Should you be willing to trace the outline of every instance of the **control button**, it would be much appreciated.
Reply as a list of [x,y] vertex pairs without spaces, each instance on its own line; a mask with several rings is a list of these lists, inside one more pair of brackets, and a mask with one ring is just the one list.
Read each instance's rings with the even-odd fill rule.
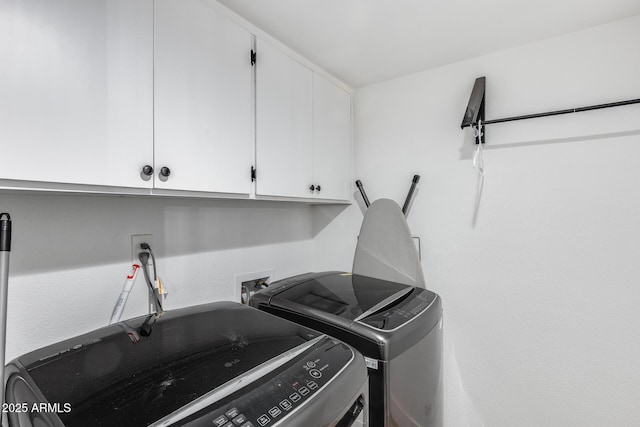
[[311,381],[307,383],[307,386],[310,388],[308,389],[314,390],[318,388],[318,384],[316,382],[312,381]]
[[254,427],[253,423],[249,422],[247,422],[243,424],[239,427]]
[[286,411],[289,411],[292,407],[293,406],[291,402],[289,400],[285,399],[279,403],[280,407]]
[[322,377],[322,373],[318,370],[316,369],[311,369],[309,372],[310,375],[314,378],[318,379]]
[[257,421],[260,426],[264,426],[268,424],[270,422],[270,418],[265,414],[262,414],[257,420]]
[[275,418],[281,414],[283,412],[277,407],[273,407],[268,411],[270,415],[274,418]]
[[298,402],[301,398],[301,397],[298,393],[294,393],[290,395],[289,398],[293,403]]
[[307,396],[305,395],[309,394],[309,389],[306,387],[301,387],[298,391],[303,396]]
[[310,368],[315,368],[316,366],[316,365],[313,361],[309,361],[305,364]]
[[242,414],[239,414],[239,415],[232,419],[232,421],[235,426],[239,426],[247,422],[247,421],[246,417]]
[[222,426],[223,427],[237,427],[235,426],[230,422],[228,422],[228,423]]
[[232,419],[238,416],[239,414],[239,410],[235,407],[225,412],[225,416],[229,419]]
[[217,427],[223,427],[226,423],[230,422],[229,421],[227,417],[223,415],[221,415],[213,420],[213,425]]

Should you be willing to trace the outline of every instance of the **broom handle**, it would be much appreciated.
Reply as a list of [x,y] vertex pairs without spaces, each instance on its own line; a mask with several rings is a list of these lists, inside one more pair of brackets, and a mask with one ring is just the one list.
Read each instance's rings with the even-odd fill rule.
[[11,246],[11,219],[9,213],[0,213],[0,404],[4,403],[5,399],[5,380],[4,375],[6,340],[6,326],[7,310],[8,288],[9,262],[9,257]]

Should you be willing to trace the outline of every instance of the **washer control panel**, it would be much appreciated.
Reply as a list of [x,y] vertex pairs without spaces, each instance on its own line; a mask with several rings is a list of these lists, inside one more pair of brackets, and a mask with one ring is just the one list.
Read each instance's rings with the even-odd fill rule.
[[344,344],[329,337],[325,337],[309,349],[289,362],[217,403],[181,421],[181,425],[216,427],[259,427],[272,426],[284,419],[309,400],[341,371],[353,358],[353,351]]

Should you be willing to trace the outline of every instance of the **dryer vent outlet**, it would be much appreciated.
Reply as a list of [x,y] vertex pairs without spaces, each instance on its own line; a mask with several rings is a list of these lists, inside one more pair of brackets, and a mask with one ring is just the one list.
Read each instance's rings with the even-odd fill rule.
[[236,276],[236,297],[238,301],[244,304],[247,304],[251,296],[260,290],[266,288],[270,283],[275,271],[273,270],[268,270],[260,272],[240,275]]
[[248,304],[250,297],[258,291],[267,287],[271,278],[268,276],[247,281],[241,282],[241,302],[244,304]]

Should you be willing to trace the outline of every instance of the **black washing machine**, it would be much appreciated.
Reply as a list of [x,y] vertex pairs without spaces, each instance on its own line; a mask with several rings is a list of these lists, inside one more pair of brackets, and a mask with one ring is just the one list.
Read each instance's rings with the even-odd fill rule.
[[161,317],[151,315],[116,324],[31,352],[10,362],[5,369],[8,424],[12,427],[77,426],[165,426],[176,425],[218,427],[326,426],[351,426],[367,403],[367,376],[364,358],[350,347],[335,339],[301,326],[236,303],[214,303],[165,312]]
[[252,306],[327,334],[351,345],[366,357],[369,375],[369,426],[442,427],[443,407],[442,384],[442,305],[439,295],[425,289],[348,273],[323,272],[304,274],[272,283],[269,287],[256,293],[249,302]]

